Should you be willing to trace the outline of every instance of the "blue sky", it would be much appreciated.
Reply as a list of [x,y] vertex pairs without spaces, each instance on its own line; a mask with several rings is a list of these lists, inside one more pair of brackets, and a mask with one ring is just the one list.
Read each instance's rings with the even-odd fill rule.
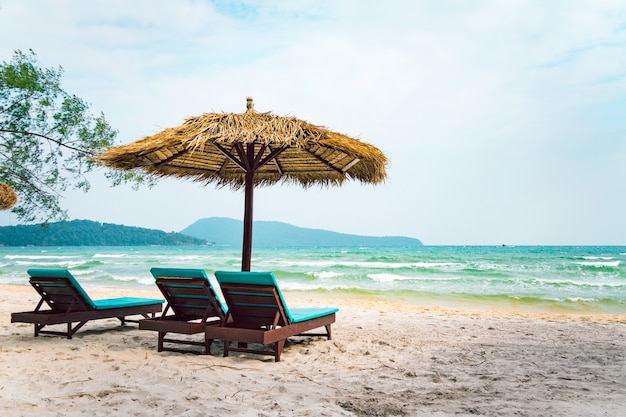
[[[283,221],[300,226],[371,235],[403,235],[419,238],[426,244],[626,244],[626,6],[623,1],[573,0],[535,1],[369,0],[242,1],[0,0],[0,60],[9,61],[15,49],[33,49],[44,67],[64,66],[64,88],[89,102],[94,113],[103,112],[124,144],[180,123],[187,117],[215,111],[244,112],[246,95],[254,97],[256,110],[300,118],[361,139],[379,147],[389,158],[387,183],[373,187],[354,183],[338,188],[301,189],[294,185],[256,189],[254,219]],[[243,193],[177,180],[164,180],[152,189],[109,188],[101,173],[94,174],[89,194],[67,192],[63,203],[71,218],[179,231],[197,219],[214,216],[243,218]],[[2,211],[0,225],[17,224],[13,217]]]

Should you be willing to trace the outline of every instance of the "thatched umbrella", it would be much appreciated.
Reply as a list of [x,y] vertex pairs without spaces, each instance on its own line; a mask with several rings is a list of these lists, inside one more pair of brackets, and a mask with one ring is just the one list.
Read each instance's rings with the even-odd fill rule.
[[211,113],[189,118],[179,127],[167,129],[129,144],[109,149],[96,159],[113,168],[127,170],[140,169],[149,174],[160,176],[186,177],[196,181],[245,190],[244,229],[242,261],[242,271],[249,271],[252,245],[252,226],[253,190],[255,186],[269,185],[279,182],[300,184],[305,187],[317,184],[324,185],[341,185],[345,179],[354,179],[366,183],[381,183],[386,177],[386,156],[374,146],[293,117],[281,117],[268,113],[259,113],[254,110],[252,99],[248,97],[246,113]]
[[0,183],[0,210],[7,210],[13,207],[17,202],[17,196],[14,190],[8,185],[4,183]]

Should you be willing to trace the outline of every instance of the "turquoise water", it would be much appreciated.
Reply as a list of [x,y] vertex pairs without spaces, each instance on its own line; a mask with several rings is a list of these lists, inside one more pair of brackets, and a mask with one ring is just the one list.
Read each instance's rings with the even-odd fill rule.
[[[626,247],[558,246],[481,247],[477,246],[425,246],[414,248],[367,248],[361,247],[331,248],[255,248],[253,252],[252,269],[258,271],[274,271],[283,290],[344,295],[368,295],[431,306],[517,309],[521,310],[602,313],[626,313]],[[240,249],[207,246],[197,247],[28,247],[22,248],[0,247],[0,284],[28,284],[27,269],[33,267],[68,267],[86,288],[149,288],[154,284],[148,269],[154,266],[204,268],[211,277],[215,270],[240,270]]]

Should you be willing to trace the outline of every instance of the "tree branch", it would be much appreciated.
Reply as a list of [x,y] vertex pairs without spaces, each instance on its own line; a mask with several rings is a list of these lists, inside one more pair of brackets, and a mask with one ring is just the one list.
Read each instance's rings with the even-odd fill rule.
[[58,145],[63,147],[89,156],[94,156],[93,152],[71,146],[61,141],[39,133],[26,131],[20,131],[0,128],[0,132],[19,134],[30,135],[42,138],[54,143],[58,144]]

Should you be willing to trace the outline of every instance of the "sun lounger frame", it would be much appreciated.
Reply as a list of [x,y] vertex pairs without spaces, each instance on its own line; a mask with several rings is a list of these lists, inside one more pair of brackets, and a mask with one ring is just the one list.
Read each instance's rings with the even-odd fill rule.
[[[146,318],[154,317],[156,313],[162,311],[162,300],[150,300],[154,303],[148,303],[149,299],[135,299],[142,300],[143,305],[135,305],[116,308],[107,308],[95,309],[85,298],[86,294],[82,288],[78,288],[79,284],[72,278],[59,276],[45,277],[41,276],[31,277],[29,281],[41,297],[34,311],[11,313],[11,323],[32,323],[34,327],[34,336],[37,337],[41,334],[47,334],[61,336],[71,339],[76,332],[88,322],[93,320],[113,318],[118,318],[123,326],[127,322],[139,323],[139,320],[126,318],[129,316],[140,315]],[[45,326],[67,324],[66,331],[44,330]],[[42,309],[45,303],[50,309]]]
[[[219,326],[225,318],[225,311],[203,270],[194,269],[168,268],[151,268],[157,286],[165,298],[167,303],[162,315],[158,317],[139,321],[139,328],[143,330],[152,330],[158,332],[157,352],[168,351],[183,353],[210,354],[210,347],[214,340],[209,337],[205,331],[206,326]],[[203,333],[204,341],[197,341],[171,337],[167,337],[168,333],[174,333],[188,335]],[[171,345],[182,346],[186,345],[203,347],[203,351],[170,346]]]
[[[326,309],[326,312],[296,321],[290,317],[290,312],[277,285],[269,285],[233,282],[227,282],[219,277],[225,273],[217,271],[216,275],[228,308],[226,319],[220,327],[207,327],[206,332],[209,338],[219,339],[224,342],[223,356],[228,357],[230,352],[241,352],[273,356],[276,362],[280,361],[283,348],[288,338],[294,336],[325,336],[329,341],[332,337],[331,326],[335,321],[337,309]],[[260,349],[253,349],[247,344],[260,344],[264,346]],[[255,273],[241,272],[242,276],[249,276],[254,278]],[[275,283],[274,275],[268,272],[267,278]],[[309,332],[318,328],[324,328],[325,332]],[[240,273],[227,273],[232,277]],[[236,346],[232,346],[232,342],[237,342]]]

